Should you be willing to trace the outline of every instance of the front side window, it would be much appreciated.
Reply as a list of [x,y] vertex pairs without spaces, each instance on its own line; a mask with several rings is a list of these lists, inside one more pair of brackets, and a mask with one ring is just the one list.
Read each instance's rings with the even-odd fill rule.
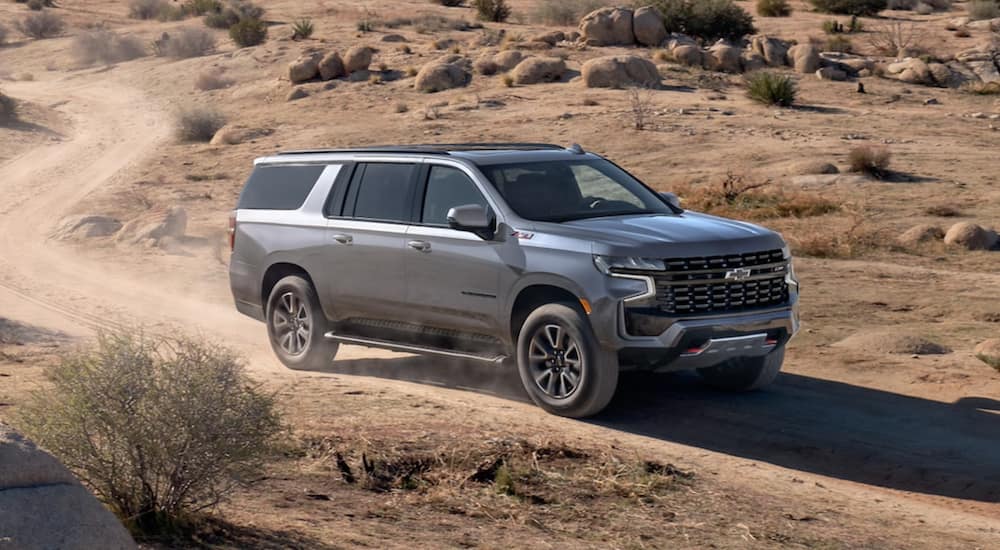
[[512,164],[485,165],[480,167],[508,204],[520,217],[535,221],[561,222],[589,218],[644,214],[670,214],[675,213],[658,195],[626,172],[604,159],[581,159]]
[[432,166],[429,171],[421,218],[422,224],[448,226],[447,214],[450,209],[455,207],[473,204],[489,208],[488,204],[474,182],[463,172],[456,168],[444,166]]
[[410,220],[410,199],[412,191],[414,164],[371,163],[360,167],[364,170],[360,178],[352,183],[357,187],[354,199],[353,217],[380,221],[405,222]]

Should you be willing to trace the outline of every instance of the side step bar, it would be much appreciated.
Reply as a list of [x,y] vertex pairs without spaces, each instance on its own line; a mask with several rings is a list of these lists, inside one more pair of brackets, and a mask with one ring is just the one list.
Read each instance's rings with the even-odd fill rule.
[[499,364],[508,357],[500,354],[481,354],[410,344],[406,344],[364,337],[339,335],[329,331],[325,337],[342,343],[409,353],[427,354]]

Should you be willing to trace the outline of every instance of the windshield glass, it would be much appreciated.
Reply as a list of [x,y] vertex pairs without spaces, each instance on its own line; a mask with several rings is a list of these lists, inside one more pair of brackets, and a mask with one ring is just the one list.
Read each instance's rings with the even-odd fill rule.
[[603,159],[580,159],[480,166],[482,170],[501,194],[510,207],[522,218],[535,221],[561,222],[588,218],[642,214],[673,214],[673,210],[656,194],[633,177],[613,164]]

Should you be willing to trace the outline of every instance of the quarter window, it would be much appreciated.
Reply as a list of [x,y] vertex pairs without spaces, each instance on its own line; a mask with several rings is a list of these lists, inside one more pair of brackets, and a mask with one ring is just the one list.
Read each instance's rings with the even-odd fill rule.
[[364,172],[359,181],[354,182],[358,186],[355,195],[353,217],[357,218],[384,221],[405,222],[411,219],[411,198],[413,187],[413,174],[414,166],[410,164],[373,163],[363,166]]
[[238,209],[296,210],[301,207],[318,179],[326,167],[325,165],[261,165],[256,167],[242,190],[238,203]]
[[421,220],[423,224],[448,226],[447,214],[450,209],[459,206],[474,204],[489,208],[488,204],[485,199],[472,180],[462,171],[453,167],[441,166],[432,166],[430,169],[424,199]]

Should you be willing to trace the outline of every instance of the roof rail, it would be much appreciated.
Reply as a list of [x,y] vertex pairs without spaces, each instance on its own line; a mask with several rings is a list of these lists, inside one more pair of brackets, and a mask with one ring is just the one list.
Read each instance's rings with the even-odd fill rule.
[[435,154],[448,155],[447,151],[428,147],[416,146],[375,146],[371,147],[347,148],[314,149],[292,150],[282,151],[276,154],[284,155],[321,154],[348,153],[393,153],[398,154],[402,153],[421,154]]
[[543,143],[486,143],[451,143],[373,146],[354,148],[313,149],[282,151],[277,155],[318,154],[347,153],[387,153],[436,154],[447,155],[451,151],[502,150],[562,150],[566,148],[558,145]]

